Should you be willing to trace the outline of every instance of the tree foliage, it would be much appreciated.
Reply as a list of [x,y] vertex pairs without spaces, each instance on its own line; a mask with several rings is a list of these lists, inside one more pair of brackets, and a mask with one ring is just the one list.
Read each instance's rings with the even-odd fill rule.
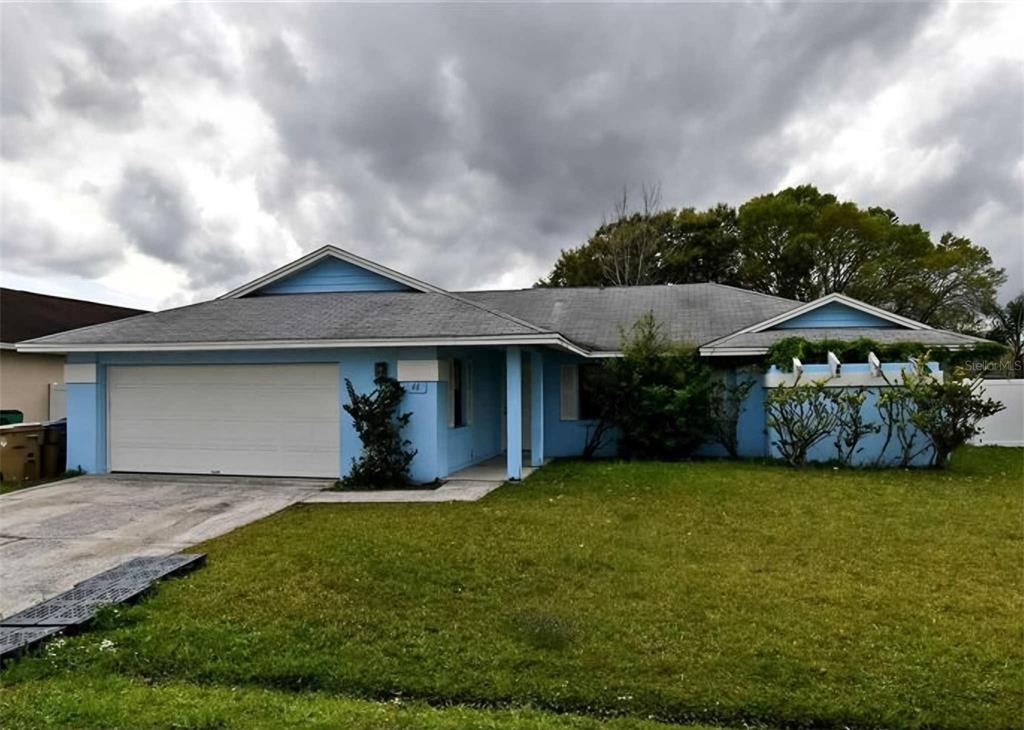
[[986,336],[990,339],[1003,343],[1009,349],[1009,360],[1008,367],[1001,368],[1009,371],[1009,377],[1016,378],[1024,378],[1024,293],[1021,293],[1004,306],[993,307],[990,314],[993,323]]
[[603,365],[600,378],[595,385],[601,391],[599,427],[604,434],[613,429],[617,432],[619,453],[623,458],[673,460],[688,457],[706,440],[710,425],[709,402],[713,389],[710,369],[701,363],[694,349],[669,342],[653,314],[649,312],[641,317],[623,337],[621,358],[608,359]]
[[983,314],[991,308],[999,285],[1006,279],[1002,270],[994,266],[988,250],[948,231],[936,243],[920,225],[903,223],[893,211],[880,208],[863,208],[806,185],[756,197],[736,208],[721,203],[702,212],[693,208],[659,208],[657,195],[645,190],[641,209],[631,210],[625,195],[617,207],[614,221],[603,223],[584,245],[564,251],[541,286],[614,286],[712,281],[805,301],[838,291],[931,325],[964,330],[976,330]]
[[412,443],[402,437],[401,433],[413,414],[409,412],[398,414],[397,410],[406,390],[395,379],[384,377],[375,380],[376,389],[372,393],[360,394],[356,392],[350,380],[346,378],[345,383],[350,402],[344,405],[344,410],[352,416],[355,428],[363,445],[362,453],[358,459],[354,459],[350,472],[342,481],[343,486],[382,488],[409,484],[409,467],[417,451],[406,448]]
[[982,379],[970,378],[963,370],[956,370],[940,380],[926,366],[926,357],[915,359],[915,370],[904,373],[904,386],[908,391],[915,407],[909,419],[928,439],[932,447],[932,466],[944,467],[954,449],[964,444],[980,432],[979,423],[984,419],[1005,409],[1003,404],[981,395]]

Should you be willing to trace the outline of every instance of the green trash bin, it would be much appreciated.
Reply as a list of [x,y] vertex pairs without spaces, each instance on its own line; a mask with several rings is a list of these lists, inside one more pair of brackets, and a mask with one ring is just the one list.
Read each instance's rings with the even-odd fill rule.
[[23,412],[16,410],[0,410],[0,426],[22,423],[24,420],[24,416]]

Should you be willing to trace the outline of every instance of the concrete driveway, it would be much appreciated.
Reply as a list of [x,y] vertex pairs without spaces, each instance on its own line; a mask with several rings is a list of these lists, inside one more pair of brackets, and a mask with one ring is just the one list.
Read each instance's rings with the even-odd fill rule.
[[0,496],[0,616],[7,616],[68,589],[80,581],[135,556],[155,555],[179,551],[271,514],[312,495],[330,483],[324,480],[128,475],[78,477]]

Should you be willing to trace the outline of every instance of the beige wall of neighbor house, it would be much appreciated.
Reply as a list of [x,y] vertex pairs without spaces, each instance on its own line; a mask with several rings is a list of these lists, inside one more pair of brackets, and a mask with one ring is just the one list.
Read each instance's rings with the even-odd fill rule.
[[50,403],[49,384],[64,382],[64,356],[29,353],[21,353],[11,350],[0,350],[0,409],[22,410],[25,422],[47,421],[50,417]]

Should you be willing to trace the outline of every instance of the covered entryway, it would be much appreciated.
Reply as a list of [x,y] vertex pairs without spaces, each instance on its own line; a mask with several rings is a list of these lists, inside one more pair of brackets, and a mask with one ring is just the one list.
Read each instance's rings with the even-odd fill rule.
[[110,471],[172,473],[314,477],[337,477],[340,472],[340,438],[339,369],[336,364],[145,366],[108,368],[108,462]]

